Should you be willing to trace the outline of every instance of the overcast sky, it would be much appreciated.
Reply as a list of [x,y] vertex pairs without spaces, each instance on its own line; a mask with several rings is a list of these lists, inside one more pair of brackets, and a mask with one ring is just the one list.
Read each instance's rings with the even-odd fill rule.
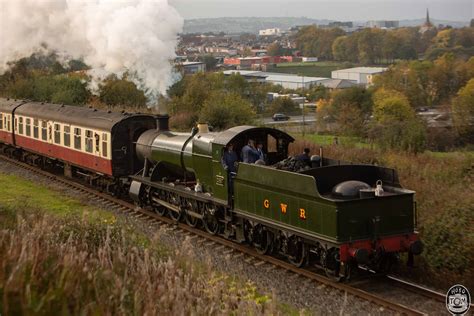
[[431,18],[456,21],[469,21],[474,15],[474,0],[169,0],[170,4],[174,6],[181,14],[185,18],[222,17],[235,17],[239,16],[248,17],[306,17],[320,19],[355,21],[361,20],[388,19],[398,20],[424,18],[428,6]]

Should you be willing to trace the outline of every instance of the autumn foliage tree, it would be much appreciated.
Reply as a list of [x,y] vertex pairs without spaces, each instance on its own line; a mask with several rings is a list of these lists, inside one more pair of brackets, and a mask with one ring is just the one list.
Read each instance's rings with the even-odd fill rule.
[[228,93],[221,91],[211,92],[210,97],[204,102],[202,110],[199,116],[199,121],[209,123],[215,130],[223,130],[234,126],[243,125],[251,125],[255,117],[255,113],[250,102],[242,98],[239,94],[233,93]]
[[421,121],[416,117],[415,112],[404,95],[399,92],[391,90],[380,89],[379,91],[375,92],[374,97],[373,120],[371,124],[370,134],[370,138],[383,149],[392,148],[415,152],[421,152],[424,148],[426,139],[425,128]]
[[452,110],[453,122],[454,126],[462,138],[467,142],[474,143],[474,77],[462,88],[461,88],[456,97],[453,101],[452,106]]

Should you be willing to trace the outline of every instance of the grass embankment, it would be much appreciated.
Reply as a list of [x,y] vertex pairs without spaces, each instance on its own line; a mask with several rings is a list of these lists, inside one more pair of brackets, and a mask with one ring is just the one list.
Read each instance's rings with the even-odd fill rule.
[[[363,148],[358,148],[353,144],[345,143],[343,138],[339,145],[324,145],[324,156],[349,161],[374,164],[394,168],[398,171],[401,184],[405,187],[416,191],[416,196],[418,212],[418,226],[425,249],[418,261],[419,268],[415,270],[415,276],[426,281],[440,286],[447,287],[456,283],[462,283],[470,288],[474,288],[474,227],[473,223],[474,213],[474,154],[470,152],[456,152],[439,154],[430,152],[416,155],[398,152],[383,152],[377,149]],[[307,137],[305,141],[300,139],[292,146],[291,151],[295,153],[301,152],[304,147],[310,147],[313,153],[319,153],[319,145],[315,143],[311,137]]]
[[166,249],[159,243],[159,235],[149,238],[120,218],[115,218],[112,214],[83,205],[79,202],[15,176],[0,174],[0,287],[0,315],[34,314],[51,315],[57,314],[154,315],[185,314],[279,314],[280,310],[272,299],[258,294],[254,285],[216,272],[210,264],[198,262],[189,244],[183,245],[179,251]]
[[312,62],[310,63],[284,63],[278,64],[270,70],[272,72],[297,74],[306,76],[317,77],[322,77],[331,78],[331,71],[339,69],[347,68],[347,64],[342,63],[338,62]]

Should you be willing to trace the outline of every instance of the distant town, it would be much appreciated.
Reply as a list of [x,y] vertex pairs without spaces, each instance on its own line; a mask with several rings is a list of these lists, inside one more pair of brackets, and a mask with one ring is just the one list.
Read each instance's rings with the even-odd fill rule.
[[[184,31],[180,37],[175,64],[178,71],[184,75],[188,75],[203,72],[222,72],[227,76],[238,74],[242,76],[250,83],[268,83],[296,93],[287,93],[269,92],[266,100],[271,101],[279,97],[288,97],[302,108],[315,109],[317,105],[301,94],[319,85],[331,91],[356,87],[370,88],[373,84],[376,76],[388,70],[396,61],[410,59],[433,59],[449,51],[437,51],[443,44],[436,46],[437,36],[468,24],[466,23],[431,20],[428,8],[424,20],[409,21],[387,20],[376,20],[363,22],[345,21],[314,20],[303,18],[275,18],[272,25],[272,18],[225,18],[226,26],[218,26],[220,19],[199,19],[186,21]],[[451,124],[444,114],[435,109],[423,114],[431,125],[442,125]],[[220,30],[240,24],[241,20],[247,21],[247,27],[233,29],[228,33],[221,31],[192,32],[193,28],[199,30]],[[257,25],[270,26],[263,29],[257,29]],[[435,122],[435,117],[442,118],[443,122]],[[369,52],[363,52],[365,44]],[[294,25],[301,21],[303,25]],[[419,112],[426,112],[423,107]],[[473,52],[467,52],[468,57]],[[469,23],[474,25],[474,20]]]

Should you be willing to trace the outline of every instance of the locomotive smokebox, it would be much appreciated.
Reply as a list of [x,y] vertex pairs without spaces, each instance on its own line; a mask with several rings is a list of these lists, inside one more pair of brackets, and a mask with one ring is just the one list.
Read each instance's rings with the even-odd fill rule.
[[157,129],[160,131],[169,131],[169,118],[170,118],[168,114],[164,114],[162,115],[158,115],[156,116],[157,124]]

